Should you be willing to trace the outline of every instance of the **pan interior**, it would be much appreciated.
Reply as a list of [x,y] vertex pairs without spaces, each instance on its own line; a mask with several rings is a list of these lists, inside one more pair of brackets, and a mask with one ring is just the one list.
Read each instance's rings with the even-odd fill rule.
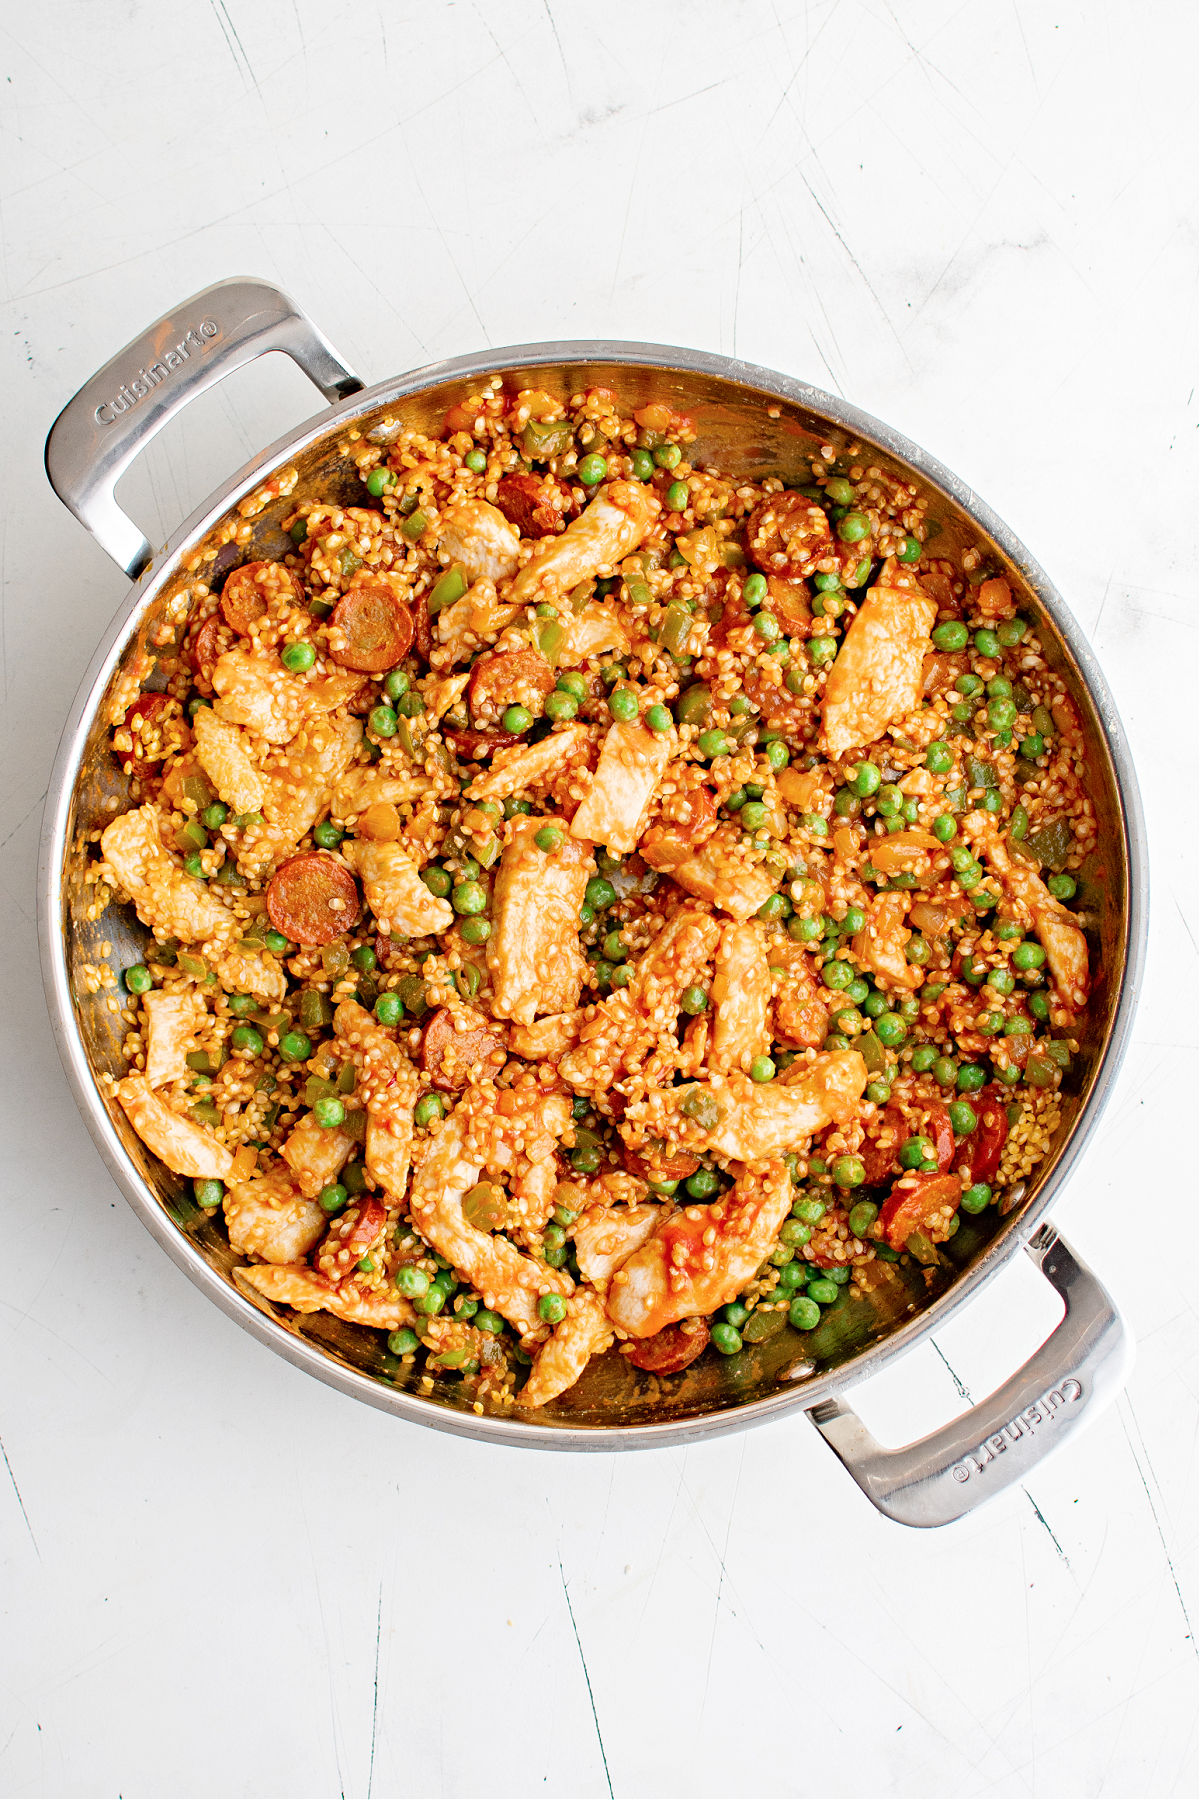
[[[804,482],[812,457],[878,467],[913,482],[926,500],[936,554],[956,559],[972,545],[1011,583],[1022,613],[1036,623],[1049,660],[1068,680],[1082,712],[1099,829],[1097,850],[1079,878],[1080,906],[1096,983],[1080,1045],[1063,1089],[1061,1119],[1052,1152],[1031,1185],[976,1219],[964,1216],[936,1271],[876,1263],[870,1292],[823,1313],[819,1329],[801,1336],[789,1329],[731,1359],[705,1356],[683,1373],[663,1378],[636,1370],[615,1350],[593,1363],[576,1386],[537,1416],[547,1431],[649,1426],[728,1414],[790,1393],[803,1400],[910,1325],[986,1260],[998,1260],[1025,1231],[1094,1085],[1120,997],[1126,952],[1129,900],[1124,814],[1104,718],[1030,574],[944,489],[869,434],[853,433],[807,405],[752,383],[655,362],[541,360],[494,364],[509,388],[544,387],[569,394],[597,384],[614,390],[625,413],[656,400],[690,415],[699,433],[694,459],[754,480],[770,475]],[[401,428],[438,434],[446,409],[480,387],[474,370],[421,385],[420,375],[358,396],[329,424],[312,429],[237,477],[198,533],[181,539],[142,588],[135,612],[124,627],[108,676],[93,695],[67,825],[61,883],[61,951],[79,1041],[92,1078],[122,1075],[120,995],[102,975],[141,960],[148,935],[130,908],[113,903],[99,915],[90,871],[96,834],[128,798],[126,784],[108,749],[110,721],[131,699],[130,670],[154,665],[153,645],[165,621],[178,622],[190,608],[191,586],[231,556],[221,539],[239,498],[280,469],[297,469],[296,488],[256,516],[234,559],[273,558],[292,548],[280,522],[302,500],[363,504],[364,489],[346,453],[352,433],[386,437]],[[427,1396],[386,1351],[383,1334],[339,1322],[324,1313],[294,1318],[255,1296],[253,1303],[275,1320],[275,1331],[304,1341],[343,1369],[370,1378],[379,1402],[409,1386],[413,1403],[451,1425],[454,1413],[472,1419],[471,1402],[447,1376]],[[149,1199],[187,1240],[190,1260],[200,1259],[234,1293],[236,1258],[218,1225],[193,1204],[189,1183],[167,1171],[139,1142],[116,1103],[106,1103],[111,1125]]]

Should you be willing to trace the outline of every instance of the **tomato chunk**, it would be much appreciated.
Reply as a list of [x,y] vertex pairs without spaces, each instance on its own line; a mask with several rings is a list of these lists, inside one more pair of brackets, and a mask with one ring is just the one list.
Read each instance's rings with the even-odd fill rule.
[[879,1224],[888,1243],[894,1250],[902,1250],[914,1232],[923,1231],[934,1243],[943,1241],[949,1236],[949,1221],[957,1210],[962,1192],[962,1182],[958,1176],[938,1174],[923,1176],[907,1176],[897,1183],[879,1214]]
[[473,1071],[481,1069],[485,1078],[494,1075],[503,1061],[505,1053],[503,1041],[481,1018],[477,1027],[461,1031],[456,1025],[455,1016],[449,1007],[441,1006],[430,1013],[422,1028],[420,1056],[422,1070],[431,1078],[433,1086],[446,1092],[464,1089],[469,1084]]
[[645,1371],[663,1374],[678,1372],[687,1367],[702,1354],[709,1341],[708,1320],[692,1319],[669,1325],[648,1338],[634,1341],[626,1350],[627,1359],[636,1367]]
[[649,1145],[643,1154],[625,1145],[621,1152],[622,1161],[628,1172],[647,1181],[666,1182],[682,1180],[695,1173],[700,1166],[700,1157],[691,1152],[679,1151],[668,1154],[663,1147],[655,1148]]
[[360,673],[381,674],[393,668],[408,651],[414,639],[414,623],[411,611],[388,587],[363,584],[345,593],[335,606],[329,618],[330,637],[328,655],[339,665]]
[[278,866],[266,889],[266,908],[273,927],[297,943],[314,947],[326,945],[354,927],[361,915],[361,901],[355,877],[343,861],[327,853],[315,850],[299,853]]
[[501,731],[486,731],[469,728],[455,729],[443,728],[443,736],[460,759],[474,761],[486,759],[498,750],[512,745],[521,741],[517,734]]
[[304,591],[299,579],[283,564],[267,561],[257,561],[233,570],[227,578],[221,594],[220,611],[226,623],[240,634],[247,635],[254,624],[266,617],[272,598],[290,605],[303,603]]
[[793,490],[769,495],[754,508],[746,527],[747,551],[752,562],[765,573],[793,578],[809,576],[823,558],[833,553],[834,547],[828,516],[820,503]]

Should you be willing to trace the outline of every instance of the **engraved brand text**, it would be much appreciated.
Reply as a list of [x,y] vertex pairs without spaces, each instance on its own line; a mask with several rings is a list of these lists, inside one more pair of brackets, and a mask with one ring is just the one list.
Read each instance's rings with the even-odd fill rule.
[[1068,1378],[1003,1426],[953,1467],[951,1472],[955,1482],[966,1483],[973,1475],[981,1473],[1008,1448],[1043,1425],[1052,1423],[1062,1409],[1080,1400],[1084,1391],[1076,1378]]
[[197,327],[190,328],[179,342],[163,351],[147,366],[139,368],[135,374],[123,382],[116,395],[96,407],[94,417],[99,424],[108,426],[116,422],[117,417],[133,408],[193,355],[204,350],[209,342],[217,336],[219,328],[215,321],[204,318]]

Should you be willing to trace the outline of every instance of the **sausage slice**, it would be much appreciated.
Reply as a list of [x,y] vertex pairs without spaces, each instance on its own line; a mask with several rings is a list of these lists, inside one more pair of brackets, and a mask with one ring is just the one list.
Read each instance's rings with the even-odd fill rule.
[[324,946],[351,929],[361,917],[361,899],[355,878],[344,862],[329,854],[316,850],[299,853],[278,866],[266,888],[266,907],[273,927],[295,942],[308,946]]

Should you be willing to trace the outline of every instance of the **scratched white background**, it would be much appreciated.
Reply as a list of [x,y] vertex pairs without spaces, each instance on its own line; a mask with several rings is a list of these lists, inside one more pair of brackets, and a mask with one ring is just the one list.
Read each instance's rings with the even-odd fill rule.
[[[0,529],[3,533],[3,1280],[0,1284],[0,1787],[5,1795],[1189,1795],[1195,1787],[1194,780],[1192,8],[1183,0],[1129,7],[1107,0],[867,0],[409,4],[407,0],[5,0],[0,7]],[[302,1378],[212,1310],[145,1236],[100,1165],[61,1080],[38,983],[31,891],[46,772],[77,680],[126,583],[48,493],[40,465],[46,427],[75,386],[156,314],[218,278],[256,272],[293,291],[367,380],[458,351],[554,336],[630,336],[730,351],[822,383],[902,427],[986,494],[1060,582],[1107,670],[1140,761],[1155,861],[1151,950],[1137,1033],[1119,1088],[1056,1220],[1112,1286],[1141,1343],[1129,1391],[1083,1439],[975,1519],[937,1534],[912,1534],[879,1519],[802,1419],[683,1452],[575,1460],[473,1446],[391,1421]],[[303,377],[275,359],[232,380],[164,434],[126,485],[127,505],[153,532],[169,528],[234,466],[314,408]],[[952,1412],[960,1381],[982,1393],[1030,1350],[1054,1312],[1026,1266],[861,1399],[866,1417],[894,1442]]]

